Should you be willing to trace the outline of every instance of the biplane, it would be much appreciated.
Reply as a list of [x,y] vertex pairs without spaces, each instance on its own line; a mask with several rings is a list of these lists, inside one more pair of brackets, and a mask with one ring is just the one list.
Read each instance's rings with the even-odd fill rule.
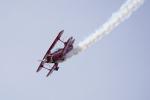
[[[41,61],[41,62],[37,70],[38,73],[42,68],[49,70],[47,71],[49,71],[47,75],[47,77],[54,71],[58,71],[59,67],[58,66],[59,63],[64,61],[66,58],[66,54],[70,52],[73,48],[73,46],[75,39],[72,37],[71,37],[65,42],[60,39],[64,31],[63,29],[62,31],[60,31],[54,41],[50,47]],[[64,44],[63,48],[60,48],[55,51],[52,52],[53,47],[54,48],[58,41],[62,42]],[[54,65],[50,68],[48,68],[44,66],[45,63],[49,63],[48,64],[52,63]]]

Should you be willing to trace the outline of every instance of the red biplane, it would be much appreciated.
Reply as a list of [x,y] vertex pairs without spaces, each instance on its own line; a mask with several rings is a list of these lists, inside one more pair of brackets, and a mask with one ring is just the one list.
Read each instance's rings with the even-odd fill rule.
[[[58,66],[59,63],[64,61],[66,58],[66,54],[70,52],[73,48],[73,44],[75,40],[75,39],[72,38],[74,37],[71,37],[65,42],[60,39],[60,38],[62,35],[64,31],[65,30],[60,31],[58,35],[48,50],[42,60],[37,70],[38,73],[42,68],[49,70],[48,75],[47,73],[47,78],[54,70],[57,71],[58,71],[59,67]],[[59,48],[59,49],[53,52],[51,52],[51,51],[59,40],[61,42],[65,45],[64,46],[63,48]],[[51,68],[44,67],[45,62],[46,63],[54,63],[53,67]]]

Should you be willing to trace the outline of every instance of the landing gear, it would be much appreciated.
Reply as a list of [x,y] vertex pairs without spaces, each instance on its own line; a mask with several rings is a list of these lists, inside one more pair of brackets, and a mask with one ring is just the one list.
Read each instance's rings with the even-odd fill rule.
[[57,67],[53,70],[58,71],[59,67]]

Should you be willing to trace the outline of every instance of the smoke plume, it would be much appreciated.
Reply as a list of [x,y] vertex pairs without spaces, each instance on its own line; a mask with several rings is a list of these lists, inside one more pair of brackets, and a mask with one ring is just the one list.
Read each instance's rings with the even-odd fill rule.
[[111,17],[100,27],[97,30],[84,40],[82,41],[75,47],[74,48],[70,53],[68,53],[66,57],[68,58],[73,56],[74,55],[75,55],[87,49],[88,48],[97,41],[102,39],[103,37],[111,32],[124,21],[131,16],[132,13],[143,4],[144,0],[127,0],[120,8],[117,12],[113,13]]

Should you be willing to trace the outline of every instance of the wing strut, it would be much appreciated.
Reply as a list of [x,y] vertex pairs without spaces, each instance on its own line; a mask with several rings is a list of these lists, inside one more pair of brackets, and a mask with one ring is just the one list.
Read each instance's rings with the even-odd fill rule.
[[58,63],[55,63],[51,69],[49,69],[49,71],[47,75],[48,78],[49,74],[50,76],[52,72],[58,67]]

